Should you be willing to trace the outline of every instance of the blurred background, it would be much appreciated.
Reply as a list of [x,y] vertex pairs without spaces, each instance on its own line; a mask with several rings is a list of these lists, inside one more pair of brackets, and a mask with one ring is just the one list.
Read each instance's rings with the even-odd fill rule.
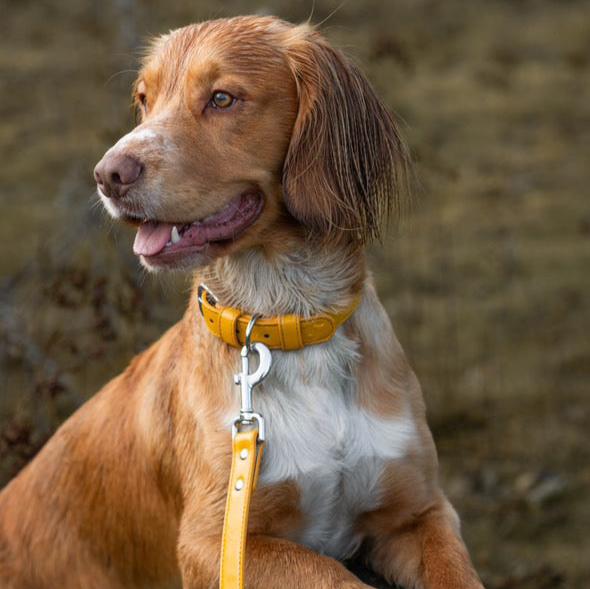
[[372,248],[371,259],[379,290],[400,339],[422,383],[439,452],[444,486],[463,519],[464,535],[488,589],[588,588],[590,584],[590,443],[590,323],[590,2],[570,0],[337,0],[224,0],[0,0],[0,477],[0,488],[24,466],[67,416],[182,315],[190,284],[186,277],[146,276],[131,253],[132,231],[111,224],[96,203],[91,169],[108,146],[135,123],[129,97],[140,48],[148,37],[197,20],[255,12],[272,13],[296,22],[312,18],[332,41],[358,61],[390,108],[398,115],[415,160],[419,184],[413,210],[382,247]]

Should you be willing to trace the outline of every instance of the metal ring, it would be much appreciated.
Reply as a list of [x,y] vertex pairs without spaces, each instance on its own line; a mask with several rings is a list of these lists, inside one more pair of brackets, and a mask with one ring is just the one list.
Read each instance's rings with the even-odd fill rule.
[[232,424],[232,440],[240,430],[240,426],[246,425],[247,426],[252,426],[258,430],[258,436],[257,443],[264,443],[266,440],[266,431],[264,418],[258,413],[253,412],[245,416],[241,416],[235,419]]
[[262,315],[258,313],[252,314],[252,316],[247,326],[245,334],[245,345],[248,350],[252,349],[251,348],[251,344],[250,342],[253,329],[256,322]]
[[[199,309],[203,316],[203,295],[207,296],[207,302],[216,306],[218,300],[204,283],[199,284],[197,294]],[[213,299],[212,304],[210,299]]]

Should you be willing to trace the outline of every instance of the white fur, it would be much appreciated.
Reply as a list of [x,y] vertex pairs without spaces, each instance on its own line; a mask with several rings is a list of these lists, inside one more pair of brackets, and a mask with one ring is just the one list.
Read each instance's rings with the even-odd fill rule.
[[[354,553],[362,539],[352,527],[356,517],[379,506],[379,485],[385,463],[404,457],[418,435],[409,405],[396,417],[384,419],[362,407],[359,402],[355,368],[360,359],[358,345],[340,329],[329,343],[309,347],[297,352],[274,351],[270,376],[254,390],[254,408],[266,419],[267,441],[260,478],[260,486],[292,481],[296,483],[300,492],[300,506],[305,522],[292,539],[330,556],[344,558]],[[344,255],[327,260],[326,255],[303,257],[301,251],[287,255],[280,270],[251,253],[251,259],[239,258],[242,267],[240,288],[234,293],[223,293],[228,297],[246,296],[252,291],[252,299],[266,306],[260,310],[266,314],[274,313],[288,300],[293,304],[302,305],[311,300],[338,295],[350,277]],[[370,346],[389,345],[394,337],[388,320],[371,287],[367,287],[357,318],[386,318],[376,326],[368,322]],[[232,260],[225,260],[218,273],[228,272]],[[247,261],[255,265],[255,272],[243,271]],[[264,284],[264,290],[257,295],[253,275],[258,284]],[[294,294],[307,295],[299,302]],[[310,313],[310,309],[300,309],[302,313]],[[236,416],[228,416],[228,422]],[[236,410],[238,393],[236,387]],[[291,282],[294,288],[289,292]]]
[[163,137],[151,129],[143,127],[137,127],[137,128],[123,136],[111,149],[119,149],[127,147],[131,144],[141,143],[149,141],[161,141]]
[[106,152],[105,157],[109,154],[116,152],[124,152],[133,155],[144,162],[148,162],[152,159],[156,159],[159,161],[173,161],[177,150],[177,146],[167,133],[158,130],[162,122],[161,118],[156,118],[148,124],[146,123],[140,125],[119,139],[120,140]]
[[357,360],[355,345],[340,333],[329,343],[295,353],[274,353],[274,363],[271,375],[255,394],[255,406],[266,419],[268,435],[260,481],[261,485],[292,481],[298,483],[301,499],[300,507],[305,517],[305,524],[295,539],[317,551],[338,558],[350,556],[358,547],[361,538],[354,534],[353,522],[360,513],[378,508],[379,502],[379,484],[385,462],[403,457],[415,435],[415,426],[409,414],[390,420],[383,420],[359,406],[355,381],[350,378],[350,369]]
[[97,188],[97,192],[104,206],[107,211],[113,218],[117,219],[121,217],[121,214],[119,210],[112,202],[102,191],[98,186]]

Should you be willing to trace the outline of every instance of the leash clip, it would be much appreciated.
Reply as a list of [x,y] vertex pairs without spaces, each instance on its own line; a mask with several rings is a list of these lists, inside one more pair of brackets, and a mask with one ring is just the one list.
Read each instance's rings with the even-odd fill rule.
[[[234,374],[234,383],[241,387],[241,400],[240,415],[234,421],[232,427],[232,438],[238,433],[240,426],[247,426],[256,425],[258,429],[258,441],[262,444],[265,440],[265,427],[264,418],[253,410],[252,395],[253,388],[264,380],[270,371],[272,360],[272,356],[268,347],[262,343],[258,342],[251,344],[250,340],[254,325],[259,316],[255,313],[248,324],[245,336],[245,344],[240,351],[241,361],[241,372]],[[253,351],[258,355],[258,368],[250,374],[250,355]]]

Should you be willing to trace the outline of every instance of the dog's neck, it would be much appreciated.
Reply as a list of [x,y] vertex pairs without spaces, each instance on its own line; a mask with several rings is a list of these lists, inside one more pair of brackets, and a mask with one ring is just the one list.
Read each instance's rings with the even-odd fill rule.
[[[218,260],[197,277],[195,286],[203,280],[222,305],[236,307],[249,314],[258,313],[267,316],[294,314],[307,317],[329,310],[346,307],[360,290],[366,275],[365,256],[362,248],[358,247],[315,243],[304,240],[300,240],[277,252],[262,248],[253,248]],[[196,301],[195,291],[192,298]]]

